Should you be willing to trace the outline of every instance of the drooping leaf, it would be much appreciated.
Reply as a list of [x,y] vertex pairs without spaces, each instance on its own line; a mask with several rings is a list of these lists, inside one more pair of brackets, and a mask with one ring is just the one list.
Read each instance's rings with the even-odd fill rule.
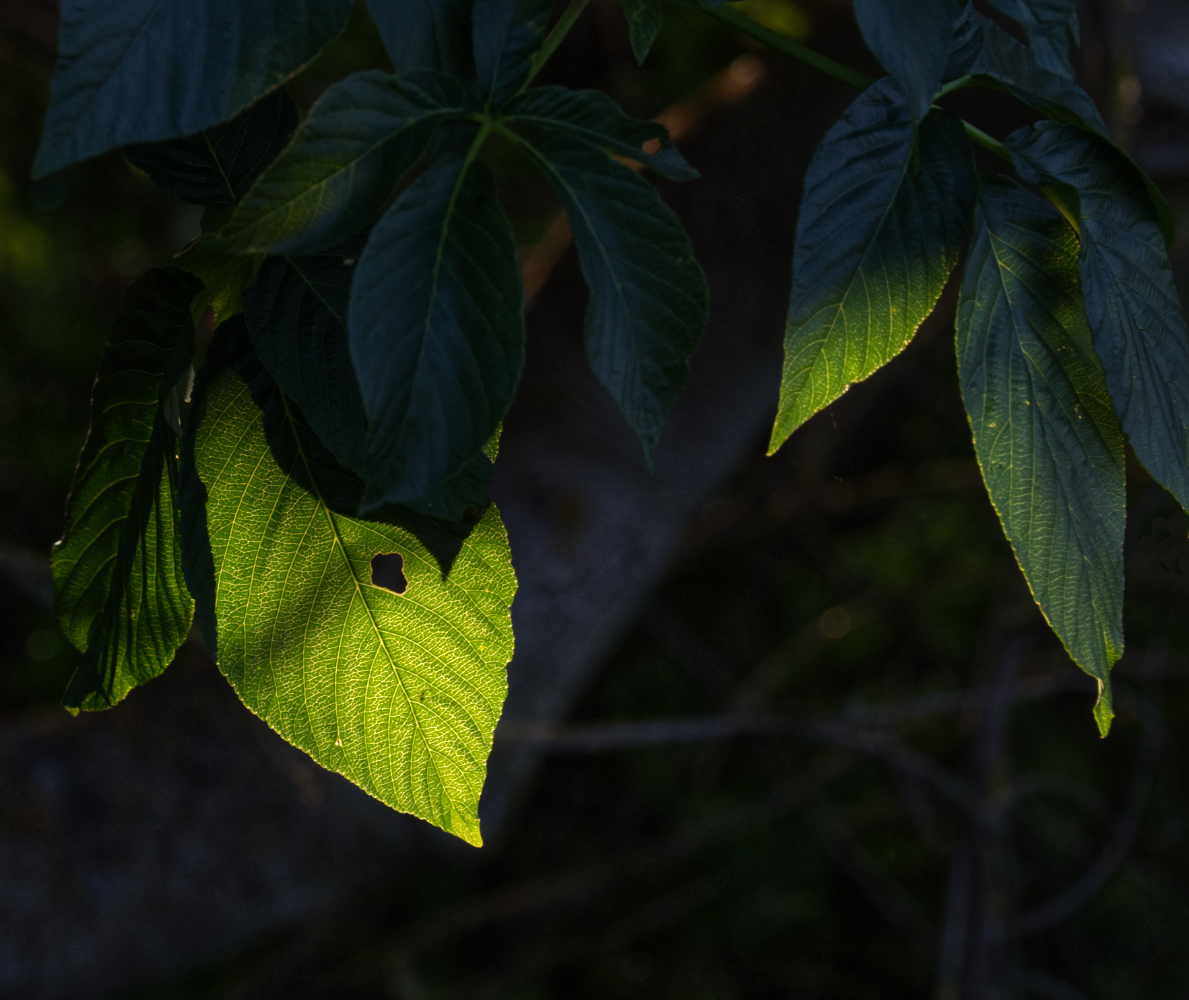
[[957,350],[962,393],[973,430],[976,453],[992,501],[1038,605],[1076,663],[1102,684],[1095,715],[1104,736],[1112,716],[1109,669],[1122,652],[1124,481],[1123,435],[1111,406],[1101,363],[1093,350],[1078,283],[1077,241],[1073,230],[1049,204],[1003,176],[985,178],[978,199],[976,231],[963,278],[957,325]]
[[132,688],[159,675],[171,661],[187,635],[193,616],[193,603],[182,576],[180,550],[176,540],[177,435],[165,418],[161,404],[189,366],[194,341],[189,306],[199,282],[180,271],[157,269],[148,271],[128,292],[100,366],[93,393],[91,424],[67,502],[65,528],[51,558],[57,614],[65,635],[85,655],[67,690],[64,703],[71,708],[100,709],[118,703]]
[[418,70],[435,70],[458,77],[468,77],[473,68],[471,53],[471,4],[466,0],[368,0],[369,11],[378,28],[397,75],[402,75]]
[[773,452],[807,419],[844,393],[850,385],[869,376],[903,349],[932,310],[956,262],[969,225],[974,198],[974,168],[971,147],[958,118],[935,108],[916,130],[892,80],[879,80],[858,98],[825,136],[808,169],[797,229],[780,401],[769,452]]
[[124,155],[162,188],[182,200],[205,206],[230,206],[241,198],[261,172],[285,147],[297,126],[297,109],[284,88],[279,88],[253,104],[230,121],[190,136],[158,143],[132,145],[124,148]]
[[586,350],[594,371],[640,439],[650,468],[654,462],[663,426],[688,377],[689,360],[707,321],[709,291],[681,222],[661,200],[654,187],[601,150],[562,130],[539,130],[523,144],[542,169],[565,207],[590,295],[586,315]]
[[635,58],[639,64],[643,63],[651,49],[662,23],[662,14],[659,0],[622,0],[622,8],[628,25],[630,41]]
[[[362,520],[341,512],[358,501],[363,486],[343,470],[318,466],[317,443],[251,352],[230,367],[213,366],[198,385],[195,411],[183,447],[183,492],[187,510],[187,576],[199,601],[199,619],[219,665],[245,704],[290,742],[394,808],[423,818],[474,845],[481,844],[477,807],[493,733],[506,691],[505,668],[513,650],[509,608],[516,588],[506,534],[494,506],[463,540],[451,537],[423,518],[416,527]],[[400,595],[372,582],[372,560],[379,555],[398,555],[406,587]],[[455,553],[447,576],[425,537],[436,532]]]
[[[638,120],[625,115],[610,96],[594,90],[574,90],[558,86],[533,87],[505,107],[505,121],[509,126],[529,128],[540,134],[566,134],[573,140],[593,145],[647,165],[661,175],[672,180],[690,180],[698,176],[672,144],[667,129],[659,123]],[[645,152],[641,147],[652,142],[659,144],[655,152]]]
[[1189,510],[1189,334],[1156,213],[1128,164],[1112,146],[1087,133],[1049,121],[1011,134],[1006,144],[1022,177],[1033,184],[1066,184],[1077,190],[1080,209],[1080,276],[1087,314],[1115,409],[1140,461]]
[[416,500],[479,454],[510,406],[524,361],[523,299],[512,231],[497,202],[494,181],[486,165],[444,155],[406,189],[374,228],[356,270],[349,312],[350,347],[369,425],[365,510],[386,502],[403,503]]
[[924,119],[941,87],[942,76],[950,55],[954,33],[954,24],[960,10],[957,0],[854,0],[855,14],[866,45],[898,84],[914,121]]
[[988,0],[992,5],[1016,21],[1025,32],[1033,58],[1046,70],[1073,78],[1073,73],[1069,60],[1070,39],[1078,43],[1080,34],[1075,0]]
[[218,235],[238,252],[305,253],[325,250],[369,225],[380,214],[401,176],[422,156],[439,124],[460,114],[461,91],[455,80],[434,71],[421,71],[399,79],[375,70],[357,73],[330,87],[316,103],[282,155],[261,175]]
[[344,28],[352,0],[122,0],[118,4],[93,0],[62,0],[60,8],[59,53],[51,84],[51,102],[33,170],[35,178],[116,147],[193,135],[230,118],[282,83]]
[[523,85],[529,74],[533,58],[543,41],[551,7],[549,0],[475,0],[473,11],[473,47],[478,101],[481,106],[499,107]]

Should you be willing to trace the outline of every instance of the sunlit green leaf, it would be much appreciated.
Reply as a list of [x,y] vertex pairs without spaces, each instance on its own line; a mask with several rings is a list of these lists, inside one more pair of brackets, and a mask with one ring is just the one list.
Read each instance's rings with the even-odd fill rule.
[[[492,736],[506,691],[505,668],[513,650],[509,608],[516,588],[506,535],[494,506],[464,539],[452,537],[423,517],[395,523],[361,520],[342,512],[358,503],[363,484],[329,459],[252,353],[240,353],[232,367],[221,368],[218,356],[197,390],[195,417],[185,445],[183,486],[187,508],[187,578],[192,582],[207,643],[244,703],[289,741],[392,807],[421,817],[473,844],[481,844],[477,812]],[[399,594],[372,583],[372,561],[376,556],[398,554],[406,588]],[[446,576],[437,547],[453,551]]]
[[1102,694],[1094,713],[1104,735],[1112,717],[1109,668],[1122,653],[1124,482],[1123,436],[1110,402],[1102,366],[1093,349],[1078,282],[1077,241],[1073,230],[1047,202],[1000,175],[985,179],[979,195],[975,232],[962,285],[958,319],[958,357],[962,392],[974,434],[976,452],[988,491],[1039,607],[1078,665],[1101,682]]
[[326,91],[297,130],[290,145],[258,179],[218,236],[239,252],[304,253],[323,250],[367,227],[383,210],[401,176],[424,153],[439,124],[459,115],[460,85],[443,74],[423,70],[400,80],[376,70],[353,74]]
[[33,172],[37,177],[116,147],[193,135],[229,118],[283,83],[344,28],[352,0],[121,0],[117,4],[95,0],[62,0],[60,7],[59,52],[51,84],[51,101]]
[[523,365],[525,336],[521,287],[513,235],[496,198],[494,180],[486,165],[444,155],[403,192],[372,232],[356,270],[349,313],[350,347],[369,425],[365,505],[414,502],[481,452],[510,406]]
[[649,53],[661,26],[662,18],[660,0],[622,0],[622,8],[628,24],[630,41],[634,55],[638,63],[642,64]]
[[158,143],[125,146],[124,154],[134,165],[146,172],[157,185],[182,200],[205,206],[230,206],[241,198],[259,174],[284,148],[297,126],[297,109],[282,87],[261,99],[230,121],[190,136]]
[[91,425],[70,492],[63,535],[52,555],[56,610],[65,635],[85,655],[64,696],[68,708],[105,709],[123,698],[132,688],[159,675],[172,660],[192,624],[193,604],[182,577],[180,550],[176,542],[177,437],[160,405],[188,368],[193,347],[193,327],[188,309],[199,282],[175,270],[151,270],[130,289],[101,362],[93,393]]
[[947,65],[954,35],[954,23],[960,11],[958,0],[854,0],[855,14],[866,45],[900,86],[913,120],[919,121],[926,115],[941,86],[943,71]]
[[1112,400],[1136,454],[1152,474],[1189,510],[1189,333],[1156,214],[1128,164],[1110,145],[1085,132],[1050,121],[1014,133],[1006,141],[1022,177],[1036,184],[1066,184],[1077,191],[1080,208],[1080,277],[1096,351],[1102,360]]
[[947,112],[934,109],[916,130],[892,80],[883,79],[864,92],[826,136],[810,164],[798,222],[780,401],[770,446],[774,452],[803,422],[900,353],[932,310],[945,285],[967,233],[974,197],[974,167],[971,149],[959,119]]

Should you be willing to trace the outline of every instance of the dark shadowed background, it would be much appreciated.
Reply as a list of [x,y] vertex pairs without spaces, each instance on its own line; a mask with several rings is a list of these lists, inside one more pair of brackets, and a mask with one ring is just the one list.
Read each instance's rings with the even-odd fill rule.
[[[633,114],[665,119],[702,180],[660,187],[689,230],[712,291],[712,318],[654,474],[585,361],[580,338],[586,289],[544,184],[506,150],[490,151],[523,251],[530,343],[525,380],[505,428],[494,491],[508,525],[520,584],[509,695],[481,808],[487,846],[476,851],[377,803],[287,746],[245,710],[196,641],[165,674],[107,713],[72,718],[56,705],[76,659],[54,624],[47,562],[86,422],[91,376],[122,293],[146,267],[167,262],[197,231],[198,211],[158,192],[115,152],[32,185],[28,181],[55,52],[56,5],[49,0],[0,3],[0,998],[94,998],[651,998],[1183,998],[1189,995],[1189,522],[1134,460],[1129,462],[1125,655],[1116,668],[1118,717],[1109,740],[1099,740],[1090,714],[1094,686],[1072,666],[1031,601],[981,484],[957,387],[953,347],[953,287],[903,356],[807,424],[774,459],[762,457],[774,408],[797,203],[808,158],[854,93],[690,10],[669,5],[655,53],[638,69],[617,4],[596,0],[540,79],[608,90]],[[1080,74],[1118,137],[1165,188],[1182,234],[1172,252],[1183,297],[1189,284],[1189,5],[1182,0],[1091,0],[1083,5]],[[847,63],[875,73],[844,1],[749,0],[747,12]],[[365,16],[290,88],[303,107],[343,72],[384,58]],[[1003,96],[962,92],[954,106],[998,138],[1035,117]]]

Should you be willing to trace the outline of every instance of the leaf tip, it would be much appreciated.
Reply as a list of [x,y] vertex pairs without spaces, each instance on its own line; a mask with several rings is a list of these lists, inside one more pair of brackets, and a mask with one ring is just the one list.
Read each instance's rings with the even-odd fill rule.
[[1098,697],[1093,710],[1093,714],[1102,738],[1106,738],[1109,733],[1114,715],[1112,694],[1109,681],[1105,683],[1098,679]]

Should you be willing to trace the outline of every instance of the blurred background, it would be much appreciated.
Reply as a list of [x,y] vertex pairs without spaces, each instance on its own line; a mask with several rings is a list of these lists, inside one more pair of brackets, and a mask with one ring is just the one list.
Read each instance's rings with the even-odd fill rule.
[[[1189,525],[1177,506],[1129,455],[1125,655],[1116,668],[1118,718],[1108,740],[1099,740],[1090,713],[1095,689],[1072,665],[1031,601],[980,481],[954,371],[952,286],[906,353],[809,423],[772,459],[763,456],[774,407],[797,204],[808,158],[855,93],[739,36],[700,12],[670,4],[654,53],[638,68],[616,3],[595,0],[540,80],[608,90],[634,115],[662,117],[702,179],[660,189],[688,227],[712,289],[712,319],[654,475],[585,362],[580,338],[586,293],[559,209],[540,179],[508,149],[489,150],[521,246],[531,348],[522,388],[506,426],[493,490],[509,527],[521,588],[514,610],[518,647],[481,811],[487,845],[476,851],[382,806],[285,745],[244,709],[195,639],[166,674],[106,713],[72,718],[57,705],[76,658],[54,623],[47,561],[86,424],[92,374],[123,291],[146,267],[165,263],[197,233],[198,211],[157,191],[115,152],[33,185],[28,181],[54,61],[57,11],[53,0],[0,3],[0,996],[16,998],[647,998],[1183,998],[1189,995],[1189,583]],[[1179,226],[1173,261],[1183,298],[1189,287],[1189,6],[1181,0],[1084,0],[1078,71],[1118,138],[1165,189]],[[862,70],[877,71],[842,0],[746,0],[747,14]],[[289,86],[302,108],[341,75],[385,58],[362,8],[344,36]],[[952,106],[998,138],[1036,117],[1003,95],[961,91]]]

